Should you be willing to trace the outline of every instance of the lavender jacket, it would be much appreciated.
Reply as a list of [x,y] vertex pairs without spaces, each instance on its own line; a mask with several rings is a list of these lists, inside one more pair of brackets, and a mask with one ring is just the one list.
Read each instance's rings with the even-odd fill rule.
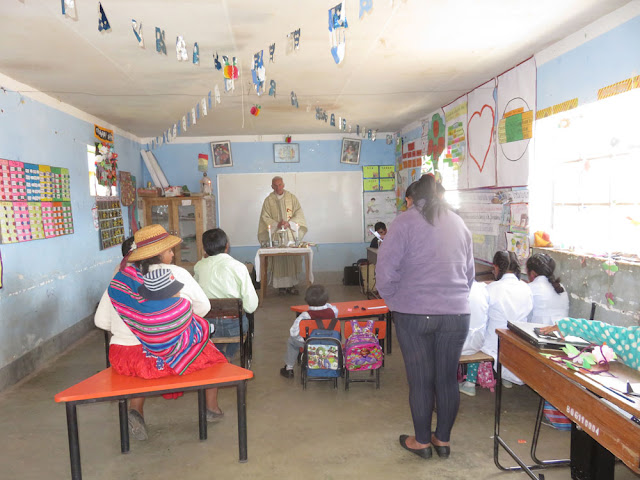
[[433,226],[428,223],[417,208],[413,207],[397,216],[379,248],[376,269],[376,284],[378,291],[391,311],[413,314],[427,315],[470,314],[468,295],[475,275],[471,234],[459,216],[452,211],[448,211],[436,219]]

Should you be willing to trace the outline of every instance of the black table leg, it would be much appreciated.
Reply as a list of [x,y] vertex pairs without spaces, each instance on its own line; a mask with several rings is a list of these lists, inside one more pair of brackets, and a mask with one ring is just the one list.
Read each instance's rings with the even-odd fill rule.
[[239,462],[243,463],[247,462],[247,430],[246,407],[246,397],[247,381],[243,380],[237,386],[237,401],[238,423],[239,458]]
[[121,453],[128,453],[130,448],[129,438],[128,423],[128,416],[127,399],[119,399],[119,417],[120,427],[121,449]]
[[198,391],[198,408],[199,430],[200,440],[207,440],[207,429],[206,406],[206,392],[203,388]]
[[392,353],[392,316],[391,312],[386,313],[387,331],[387,353],[390,354]]
[[69,401],[66,405],[67,423],[70,458],[71,474],[72,480],[82,480],[79,440],[77,418],[76,404]]

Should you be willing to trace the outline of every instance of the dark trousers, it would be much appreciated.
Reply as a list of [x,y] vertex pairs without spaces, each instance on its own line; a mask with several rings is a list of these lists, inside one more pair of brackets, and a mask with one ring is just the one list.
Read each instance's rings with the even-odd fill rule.
[[435,431],[436,439],[447,443],[458,411],[460,399],[457,380],[457,368],[462,349],[469,327],[470,315],[418,315],[393,312],[398,341],[404,358],[410,392],[409,399],[416,439],[420,443],[426,444],[431,442],[431,427],[434,399],[437,403],[437,427]]

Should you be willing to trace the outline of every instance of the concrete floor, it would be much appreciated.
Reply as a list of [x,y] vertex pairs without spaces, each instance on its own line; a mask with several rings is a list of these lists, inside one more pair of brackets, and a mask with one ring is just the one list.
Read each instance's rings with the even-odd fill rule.
[[[209,439],[201,443],[198,438],[196,393],[188,393],[178,400],[149,399],[144,409],[150,438],[145,442],[131,441],[131,452],[125,456],[120,453],[117,402],[80,405],[78,409],[82,470],[85,480],[127,479],[138,480],[235,478],[240,479],[426,479],[525,479],[526,474],[500,472],[493,463],[493,443],[494,393],[480,389],[475,397],[462,396],[460,411],[452,433],[452,454],[448,460],[433,459],[426,461],[403,450],[398,443],[399,434],[413,434],[408,402],[408,390],[401,353],[396,341],[381,376],[381,387],[378,391],[373,384],[353,384],[347,392],[341,380],[336,391],[329,382],[312,382],[303,392],[298,369],[293,382],[279,376],[289,327],[294,317],[288,306],[304,303],[303,297],[278,297],[271,293],[256,314],[253,368],[256,376],[248,384],[248,463],[238,463],[237,427],[234,388],[220,390],[220,404],[226,415],[220,423],[209,427]],[[1,479],[59,479],[70,478],[65,408],[52,400],[56,393],[104,368],[103,334],[96,330],[47,367],[0,394],[0,450],[2,456],[0,474]],[[538,397],[526,386],[504,391],[502,434],[519,453],[528,459]],[[569,434],[543,426],[538,454],[541,459],[567,457],[569,449]],[[358,287],[329,286],[330,299],[335,302],[364,298]],[[570,479],[569,468],[563,467],[545,471],[546,480]],[[619,463],[616,468],[616,480],[639,478]],[[503,463],[513,465],[502,452]]]

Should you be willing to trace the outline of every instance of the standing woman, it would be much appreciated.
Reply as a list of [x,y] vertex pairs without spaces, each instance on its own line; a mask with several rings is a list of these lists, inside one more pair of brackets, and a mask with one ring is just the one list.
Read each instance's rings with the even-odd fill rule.
[[561,284],[559,279],[554,274],[556,264],[554,260],[548,255],[544,253],[536,253],[528,259],[526,264],[529,281],[528,285],[531,290],[533,297],[533,308],[529,316],[529,322],[550,325],[554,325],[562,318],[568,317],[569,311],[569,301],[567,292]]
[[[474,279],[474,263],[471,234],[459,216],[452,212],[444,200],[437,197],[435,179],[427,174],[419,180],[413,193],[414,206],[396,218],[379,251],[376,273],[378,290],[393,314],[399,343],[403,354],[409,386],[409,400],[414,426],[414,436],[401,435],[399,440],[402,447],[423,458],[432,457],[432,444],[440,458],[450,455],[450,433],[456,417],[460,401],[457,379],[457,366],[469,326],[470,311],[468,298],[470,287]],[[430,431],[434,405],[437,400],[437,426],[435,432]]]

